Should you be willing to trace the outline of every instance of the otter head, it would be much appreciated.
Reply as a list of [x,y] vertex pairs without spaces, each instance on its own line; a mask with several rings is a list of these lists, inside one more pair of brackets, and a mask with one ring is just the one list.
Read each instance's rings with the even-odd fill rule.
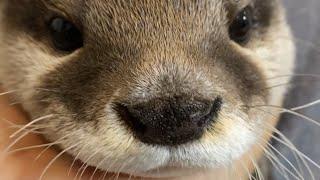
[[34,119],[42,117],[37,123],[44,125],[45,137],[51,141],[59,142],[59,146],[70,154],[91,165],[104,170],[140,175],[156,176],[156,172],[173,167],[174,171],[167,174],[174,176],[187,169],[208,169],[226,166],[246,153],[269,129],[265,124],[270,118],[265,112],[255,108],[259,105],[280,105],[285,91],[284,87],[273,89],[268,78],[291,73],[293,64],[294,48],[280,3],[276,0],[243,0],[149,1],[52,0],[8,0],[3,2],[1,26],[0,70],[3,86],[9,90],[15,90],[18,97]]

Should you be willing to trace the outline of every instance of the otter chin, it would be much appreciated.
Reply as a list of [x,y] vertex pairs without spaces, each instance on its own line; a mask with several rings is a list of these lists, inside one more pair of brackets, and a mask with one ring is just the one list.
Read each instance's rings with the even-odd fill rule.
[[33,123],[42,127],[40,131],[49,142],[56,142],[60,149],[87,165],[105,171],[145,177],[181,177],[199,174],[207,174],[219,180],[234,176],[248,178],[248,172],[252,172],[262,156],[276,124],[280,113],[278,109],[269,107],[281,106],[288,87],[271,88],[272,86],[289,81],[291,77],[274,78],[293,73],[295,50],[290,29],[286,21],[284,8],[278,0],[202,0],[188,1],[182,0],[168,1],[149,0],[137,1],[116,0],[114,1],[86,0],[3,0],[0,4],[1,9],[0,32],[0,83],[6,90],[16,90],[15,96],[34,120]]

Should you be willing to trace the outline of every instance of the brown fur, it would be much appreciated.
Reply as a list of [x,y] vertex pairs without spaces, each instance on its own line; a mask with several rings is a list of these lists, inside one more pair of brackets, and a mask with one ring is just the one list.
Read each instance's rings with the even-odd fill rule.
[[[270,131],[260,124],[267,122],[273,127],[277,120],[270,121],[270,116],[256,109],[243,107],[265,104],[280,105],[286,89],[269,90],[268,77],[292,72],[294,50],[281,5],[277,0],[242,0],[238,1],[204,0],[186,1],[182,0],[170,1],[147,0],[141,1],[127,1],[123,0],[107,1],[93,0],[87,1],[63,0],[6,0],[4,6],[0,34],[0,74],[3,85],[8,89],[19,89],[17,95],[34,118],[51,113],[57,116],[41,123],[51,125],[45,130],[47,139],[54,141],[70,133],[74,135],[64,139],[60,147],[65,148],[79,142],[89,147],[78,157],[84,161],[93,151],[102,150],[87,163],[96,167],[104,156],[113,156],[108,160],[117,162],[111,171],[117,171],[124,161],[128,161],[121,172],[147,176],[157,176],[151,172],[155,168],[170,169],[171,166],[181,166],[180,162],[189,168],[200,169],[215,169],[210,172],[222,172],[219,166],[228,166],[230,161],[245,177],[246,172],[241,167],[241,161],[253,169],[248,154],[257,160],[262,152],[256,142],[261,140],[249,140],[259,137],[268,140],[269,136],[263,134]],[[172,149],[165,147],[153,147],[139,142],[112,110],[112,103],[136,104],[157,98],[170,98],[177,96],[211,99],[221,95],[225,104],[217,123],[197,142]],[[63,16],[73,22],[84,32],[84,47],[71,54],[60,52],[53,47],[45,23],[54,16]],[[260,23],[255,29],[249,43],[241,46],[231,41],[228,36],[228,26],[237,12],[248,4],[253,4],[255,11],[255,17]],[[161,176],[179,176],[188,174],[182,169],[173,172],[165,170]],[[202,145],[213,159],[207,160],[203,152],[196,150],[200,155],[197,161],[194,151]],[[80,147],[68,152],[75,156],[81,148]],[[223,148],[227,149],[225,156],[213,152],[223,152]],[[248,138],[250,132],[256,136]],[[101,169],[108,169],[104,164]]]

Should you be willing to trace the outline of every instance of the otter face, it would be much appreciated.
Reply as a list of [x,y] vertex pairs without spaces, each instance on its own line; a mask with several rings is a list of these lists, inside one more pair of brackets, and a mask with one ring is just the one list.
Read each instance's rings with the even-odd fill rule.
[[89,1],[80,0],[8,0],[3,2],[0,38],[0,68],[1,80],[6,89],[17,90],[17,95],[34,118],[47,116],[37,123],[45,125],[45,136],[51,141],[58,141],[62,149],[75,146],[67,152],[91,165],[104,170],[134,174],[156,176],[152,172],[158,169],[172,167],[179,169],[197,168],[201,169],[214,168],[227,165],[239,158],[261,139],[263,133],[270,130],[264,125],[271,118],[263,111],[259,110],[253,106],[269,104],[280,105],[286,88],[271,89],[268,78],[291,73],[293,66],[294,48],[280,3],[276,0],[209,0],[185,1],[181,0],[169,1],[128,1],[124,0],[108,1],[93,0]]

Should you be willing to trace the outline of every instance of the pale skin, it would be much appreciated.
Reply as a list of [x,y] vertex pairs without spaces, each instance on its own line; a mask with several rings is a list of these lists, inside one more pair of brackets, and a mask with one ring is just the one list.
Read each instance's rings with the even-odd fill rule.
[[[82,171],[78,171],[81,166],[80,162],[75,163],[70,172],[70,168],[73,163],[73,158],[65,154],[56,159],[54,158],[62,152],[53,147],[47,148],[47,146],[34,148],[31,149],[13,152],[22,148],[46,144],[48,143],[41,136],[31,133],[30,133],[20,140],[8,150],[9,154],[4,152],[11,143],[15,141],[15,139],[24,134],[24,132],[17,134],[17,136],[10,138],[13,134],[19,130],[22,126],[18,127],[14,125],[24,125],[30,122],[28,116],[19,105],[12,105],[9,96],[1,94],[0,99],[0,115],[1,119],[0,124],[0,179],[15,180],[35,180],[42,176],[42,180],[53,180],[57,179],[62,180],[72,180],[78,178],[82,175],[81,179],[85,180],[96,179],[100,179],[105,176],[105,179],[151,179],[149,178],[134,178],[127,175],[122,175],[109,173],[106,176],[104,172],[100,172],[96,171],[94,177],[92,175],[95,169],[96,168],[88,168],[83,174]],[[220,176],[222,171],[217,171],[203,174],[203,173],[187,177],[181,177],[177,179],[193,179],[196,177],[198,179],[207,179],[211,177],[222,177],[218,179],[229,179],[224,176]],[[247,174],[242,171],[233,174],[239,176],[240,174],[244,177]],[[257,152],[253,147],[253,151],[259,154],[262,152]],[[6,91],[0,90],[0,94]],[[46,169],[45,173],[42,172]],[[248,169],[252,169],[249,166]],[[242,161],[246,159],[245,157]]]

